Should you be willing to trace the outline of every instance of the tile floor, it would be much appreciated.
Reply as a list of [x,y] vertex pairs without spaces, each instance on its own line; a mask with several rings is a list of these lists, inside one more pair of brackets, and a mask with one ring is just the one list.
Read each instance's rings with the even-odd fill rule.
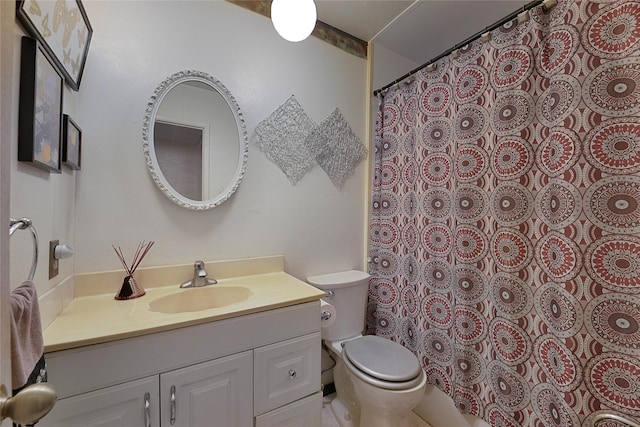
[[[322,419],[322,427],[341,427],[337,421],[329,404],[335,396],[335,394],[331,394],[323,398]],[[412,427],[432,427],[424,421],[414,414],[412,421]]]
[[329,404],[335,395],[334,394],[323,397],[322,420],[322,427],[340,427],[333,413]]

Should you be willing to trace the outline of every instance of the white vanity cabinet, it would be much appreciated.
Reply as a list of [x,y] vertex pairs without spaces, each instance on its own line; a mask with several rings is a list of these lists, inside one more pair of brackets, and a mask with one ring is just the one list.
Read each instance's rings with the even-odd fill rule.
[[262,347],[254,350],[254,391],[255,415],[259,415],[317,391],[320,380],[317,376],[321,370],[316,368],[320,365],[321,349],[316,334],[302,337]]
[[98,427],[170,427],[177,426],[236,427],[321,426],[320,355],[321,349],[319,305],[317,301],[182,328],[46,354],[50,382],[57,388],[59,399],[52,412],[40,421],[39,427]]
[[[322,393],[320,387],[321,344],[318,332],[312,334],[262,347],[254,350],[254,413],[256,417],[256,427],[315,427],[321,425]],[[306,396],[310,396],[305,399],[298,400]]]
[[252,408],[252,353],[249,351],[208,362],[184,368],[160,375],[160,418],[162,427],[168,425],[178,427],[203,426],[218,427],[241,426],[251,426],[253,419],[251,414]]
[[255,423],[255,427],[317,427],[322,425],[321,418],[322,412],[322,392],[318,392],[308,397],[301,399],[290,404],[267,413],[256,417]]
[[219,427],[238,426],[251,426],[253,418],[251,413],[252,373],[252,353],[250,351],[154,376],[59,400],[51,413],[41,423],[47,426],[66,427],[73,426],[102,427],[147,426],[151,427],[169,425],[178,427],[199,426]]
[[52,411],[38,423],[38,426],[65,427],[76,426],[99,427],[114,427],[135,426],[160,427],[158,410],[153,410],[152,405],[156,405],[159,393],[157,377],[151,377],[86,393],[80,395],[58,400]]

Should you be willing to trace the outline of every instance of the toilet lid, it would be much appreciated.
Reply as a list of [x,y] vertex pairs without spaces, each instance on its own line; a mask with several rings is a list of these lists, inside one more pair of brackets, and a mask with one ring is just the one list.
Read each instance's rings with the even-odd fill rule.
[[416,379],[422,371],[417,358],[411,351],[397,343],[387,339],[376,336],[363,336],[363,337],[352,340],[346,342],[343,349],[343,354],[356,368],[373,377],[384,381],[397,382],[406,382]]

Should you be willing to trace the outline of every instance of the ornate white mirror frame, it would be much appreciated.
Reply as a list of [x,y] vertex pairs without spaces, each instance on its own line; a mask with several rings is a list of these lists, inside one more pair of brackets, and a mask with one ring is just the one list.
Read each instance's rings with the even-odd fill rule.
[[[148,103],[143,124],[143,148],[148,169],[153,180],[162,192],[171,200],[182,207],[194,210],[206,210],[217,206],[229,199],[232,194],[236,191],[245,173],[248,154],[248,139],[243,117],[235,98],[221,82],[209,75],[200,71],[188,70],[175,73],[159,84]],[[159,112],[162,103],[171,90],[182,83],[197,84],[203,84],[218,93],[226,103],[230,110],[229,117],[234,117],[238,144],[237,157],[224,159],[224,164],[235,166],[235,170],[231,175],[231,179],[225,183],[218,183],[216,187],[224,186],[222,190],[202,200],[195,200],[182,194],[172,186],[160,167],[156,150],[155,129],[157,120],[164,121]]]

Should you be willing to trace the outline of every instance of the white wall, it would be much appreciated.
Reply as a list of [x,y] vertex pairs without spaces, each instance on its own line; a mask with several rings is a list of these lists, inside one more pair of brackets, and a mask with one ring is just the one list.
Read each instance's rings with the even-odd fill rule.
[[372,47],[373,61],[373,75],[372,79],[373,89],[376,90],[394,81],[400,77],[422,65],[404,57],[374,42]]
[[[126,254],[131,254],[140,240],[157,241],[142,265],[154,265],[278,254],[285,254],[285,269],[303,280],[307,275],[363,267],[364,197],[369,184],[365,182],[366,162],[362,162],[342,190],[336,188],[318,165],[294,186],[255,144],[255,126],[293,94],[311,117],[318,123],[339,107],[355,132],[364,141],[366,137],[366,62],[314,38],[295,44],[282,40],[265,17],[223,1],[85,1],[85,7],[95,30],[78,100],[76,120],[83,130],[83,169],[77,175],[76,209],[75,272],[86,272],[121,268],[111,245],[121,246]],[[239,189],[229,201],[211,211],[193,212],[175,205],[156,188],[147,171],[142,150],[141,129],[147,104],[157,85],[172,73],[190,69],[203,71],[220,80],[233,94],[243,112],[251,141],[247,172]]]
[[[49,240],[59,239],[61,244],[74,244],[75,228],[75,173],[71,170],[63,167],[62,173],[58,174],[46,172],[27,163],[17,161],[19,89],[20,73],[21,39],[25,33],[16,21],[15,25],[2,25],[1,37],[12,40],[14,46],[12,63],[13,71],[11,86],[13,103],[9,105],[3,104],[2,108],[11,108],[13,113],[9,122],[3,120],[2,126],[11,127],[11,139],[2,142],[10,145],[10,215],[17,218],[26,217],[31,219],[37,231],[39,240],[39,260],[35,280],[39,296],[73,273],[73,262],[65,261],[60,263],[60,274],[50,281],[48,275]],[[18,230],[10,239],[10,285],[13,289],[27,278],[31,265],[33,247],[31,232]],[[75,94],[69,88],[65,88],[63,98],[63,112],[76,111],[77,107]],[[15,17],[15,2],[2,2],[11,4],[9,13]],[[8,229],[7,223],[4,230]]]
[[[13,65],[13,38],[12,38],[15,2],[0,2],[0,106],[0,142],[0,194],[0,218],[6,225],[9,220],[10,214],[10,157],[11,151],[9,142],[13,141],[13,130],[11,125],[13,121],[13,76],[15,72]],[[1,234],[0,239],[0,382],[11,388],[11,351],[10,306],[9,302],[10,288],[9,260],[10,244],[8,234]],[[7,427],[12,425],[9,419],[0,423],[1,426]]]
[[[35,281],[40,295],[73,274],[121,268],[111,245],[119,246],[130,255],[141,240],[157,241],[142,266],[280,254],[285,254],[285,270],[302,279],[309,275],[354,268],[364,268],[366,173],[368,161],[362,161],[342,190],[335,187],[318,164],[293,187],[278,168],[266,158],[255,143],[254,128],[293,93],[310,117],[319,123],[338,106],[356,134],[367,144],[367,62],[312,37],[300,43],[286,42],[277,35],[268,18],[223,1],[83,1],[94,32],[79,93],[65,89],[64,112],[70,114],[83,130],[82,170],[74,172],[63,167],[62,174],[51,174],[17,161],[17,142],[12,140],[11,167],[11,215],[32,217],[40,238],[40,261]],[[250,149],[246,175],[236,194],[221,206],[205,212],[190,211],[173,204],[155,186],[147,170],[142,149],[142,125],[147,104],[157,85],[174,72],[191,69],[206,72],[221,81],[233,94],[243,112],[249,136]],[[25,279],[30,266],[31,242],[28,233],[15,234],[11,243],[11,279],[13,287]],[[49,282],[47,273],[48,241],[55,238],[74,247],[77,255],[61,262],[61,274]],[[19,43],[24,31],[17,23],[13,29],[2,28],[2,34],[15,40],[14,68],[19,71]],[[14,112],[17,119],[19,74],[14,79]]]

